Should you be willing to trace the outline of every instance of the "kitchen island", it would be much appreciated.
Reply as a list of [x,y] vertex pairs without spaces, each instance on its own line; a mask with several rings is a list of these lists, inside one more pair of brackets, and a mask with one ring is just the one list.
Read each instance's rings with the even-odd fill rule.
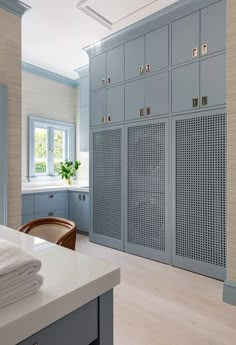
[[0,226],[0,238],[14,243],[29,251],[43,262],[40,273],[44,278],[44,283],[39,292],[20,301],[0,309],[0,343],[4,345],[34,345],[46,344],[69,345],[113,345],[113,288],[120,283],[120,269],[112,264],[70,250],[6,227]]

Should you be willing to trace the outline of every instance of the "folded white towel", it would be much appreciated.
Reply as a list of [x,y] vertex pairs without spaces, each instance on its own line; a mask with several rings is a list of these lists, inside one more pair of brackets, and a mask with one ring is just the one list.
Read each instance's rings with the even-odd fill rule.
[[32,254],[24,250],[18,246],[10,242],[0,239],[0,289],[8,285],[14,284],[30,277],[36,274],[40,270],[41,266],[41,261],[33,256]]
[[22,299],[31,295],[35,293],[39,290],[43,283],[43,278],[40,274],[36,274],[30,277],[31,278],[26,279],[20,283],[11,285],[11,286],[0,289],[0,308],[4,307],[12,303]]

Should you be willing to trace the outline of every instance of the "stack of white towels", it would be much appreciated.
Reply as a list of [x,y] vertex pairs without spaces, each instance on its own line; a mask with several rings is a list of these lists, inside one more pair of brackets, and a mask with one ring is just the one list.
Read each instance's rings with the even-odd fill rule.
[[36,258],[32,255],[13,243],[0,239],[0,308],[8,305],[35,293],[39,290],[43,283],[43,277],[40,275],[38,273],[41,268],[41,261]]

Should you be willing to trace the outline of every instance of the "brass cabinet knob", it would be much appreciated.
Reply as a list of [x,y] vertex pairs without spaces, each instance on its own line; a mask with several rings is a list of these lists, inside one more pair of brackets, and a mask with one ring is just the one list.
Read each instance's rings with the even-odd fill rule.
[[196,47],[192,49],[192,57],[194,58],[198,57],[198,48]]
[[144,67],[142,66],[140,66],[139,71],[140,75],[143,75],[144,73]]
[[206,43],[202,45],[202,55],[206,55],[208,52],[208,44]]

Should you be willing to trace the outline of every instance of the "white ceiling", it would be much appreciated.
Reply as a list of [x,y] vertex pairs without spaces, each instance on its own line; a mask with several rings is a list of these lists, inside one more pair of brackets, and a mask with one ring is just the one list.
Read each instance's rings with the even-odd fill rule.
[[88,63],[87,55],[82,50],[82,48],[115,32],[179,0],[84,0],[82,7],[88,6],[112,23],[112,30],[110,30],[94,20],[77,8],[77,4],[80,0],[22,0],[27,4],[31,6],[31,10],[23,16],[22,35],[22,57],[23,61],[76,80],[77,75],[73,70]]

